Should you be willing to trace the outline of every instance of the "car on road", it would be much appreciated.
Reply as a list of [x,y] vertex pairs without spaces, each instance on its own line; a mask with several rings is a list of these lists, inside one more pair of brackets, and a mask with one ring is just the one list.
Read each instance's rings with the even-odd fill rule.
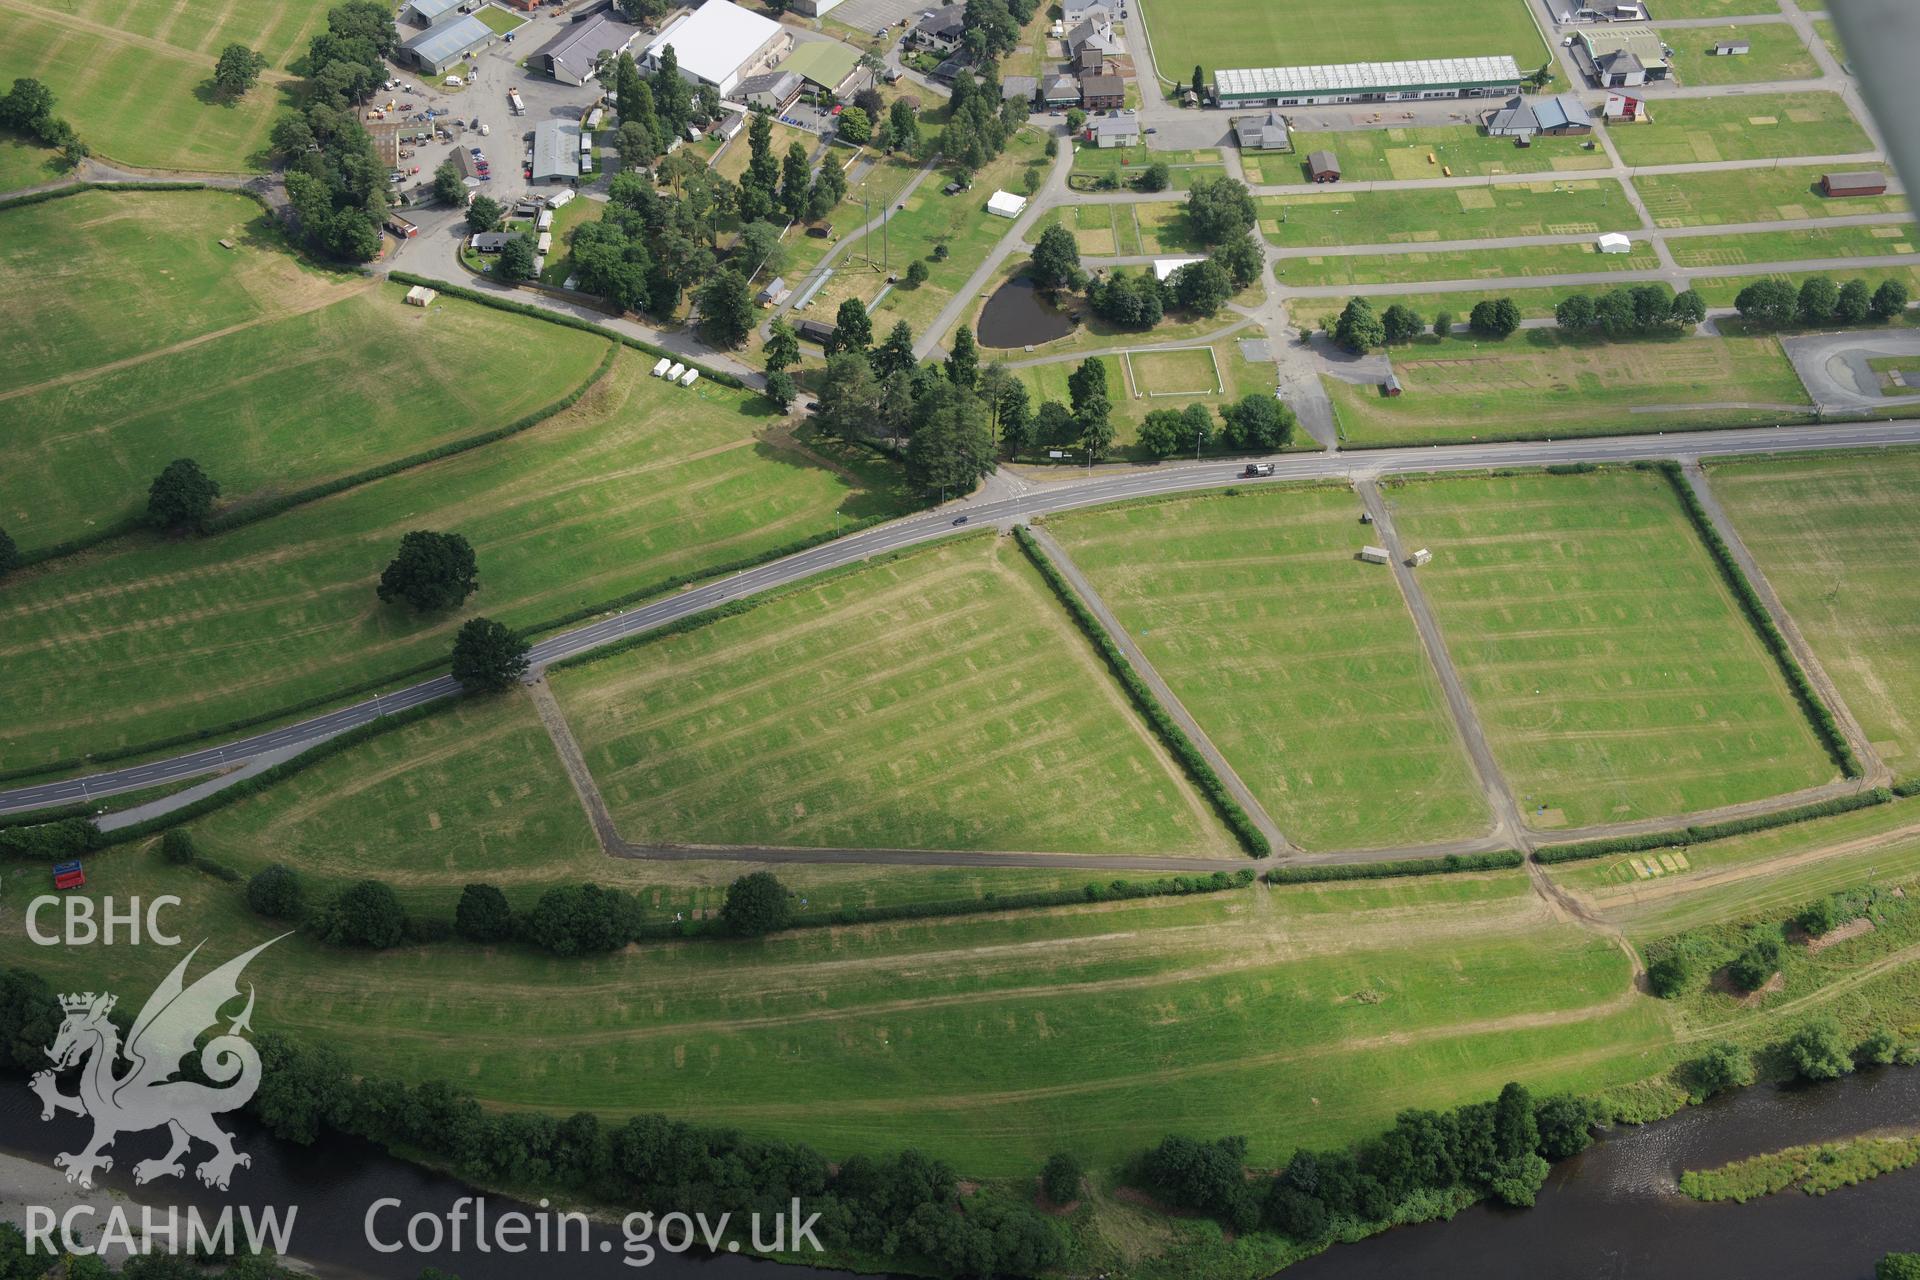
[[1246,466],[1240,474],[1244,477],[1257,477],[1272,476],[1275,471],[1274,465],[1269,463],[1253,463]]
[[951,523],[955,526],[963,525],[968,523],[969,517],[963,514],[954,519]]

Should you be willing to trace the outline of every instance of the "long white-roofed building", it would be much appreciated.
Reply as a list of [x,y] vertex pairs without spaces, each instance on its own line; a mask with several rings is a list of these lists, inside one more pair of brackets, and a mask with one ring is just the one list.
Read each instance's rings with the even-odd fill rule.
[[1325,103],[1391,102],[1511,95],[1518,93],[1523,74],[1511,55],[1496,56],[1217,70],[1214,77],[1215,99],[1223,107],[1315,105]]
[[724,97],[744,78],[771,69],[795,47],[792,31],[769,19],[725,0],[708,0],[702,7],[673,21],[649,42],[638,61],[644,70],[657,70],[663,51],[671,45],[681,77],[691,82],[713,84]]

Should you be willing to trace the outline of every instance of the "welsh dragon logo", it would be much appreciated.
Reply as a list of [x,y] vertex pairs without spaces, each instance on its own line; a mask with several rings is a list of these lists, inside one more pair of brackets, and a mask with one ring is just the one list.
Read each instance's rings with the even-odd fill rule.
[[[211,1084],[173,1079],[204,1030],[217,1029],[221,1008],[241,995],[237,981],[248,962],[278,938],[243,953],[186,987],[182,978],[199,947],[188,954],[156,989],[134,1021],[124,1046],[108,1016],[118,997],[90,992],[60,997],[65,1017],[48,1054],[56,1066],[33,1076],[30,1085],[43,1103],[43,1121],[62,1111],[89,1117],[95,1122],[91,1139],[82,1152],[56,1154],[54,1166],[67,1169],[67,1180],[90,1189],[95,1171],[112,1169],[112,1159],[103,1153],[120,1133],[168,1127],[172,1145],[163,1157],[141,1161],[133,1168],[136,1184],[185,1173],[183,1161],[195,1138],[214,1147],[214,1154],[196,1168],[197,1177],[206,1185],[225,1190],[236,1166],[250,1166],[250,1156],[234,1149],[231,1136],[212,1117],[242,1107],[257,1091],[262,1066],[256,1049],[239,1034],[249,1029],[255,994],[248,985],[245,1006],[224,1034],[216,1034],[199,1050],[199,1070]],[[58,1093],[55,1072],[83,1064],[76,1096]]]

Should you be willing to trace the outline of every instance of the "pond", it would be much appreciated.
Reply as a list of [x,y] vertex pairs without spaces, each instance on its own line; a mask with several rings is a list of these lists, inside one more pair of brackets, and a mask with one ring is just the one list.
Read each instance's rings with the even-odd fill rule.
[[981,313],[978,329],[979,342],[982,346],[1004,350],[1039,345],[1069,335],[1075,327],[1071,316],[1048,302],[1029,278],[1020,276],[1009,280],[990,296]]

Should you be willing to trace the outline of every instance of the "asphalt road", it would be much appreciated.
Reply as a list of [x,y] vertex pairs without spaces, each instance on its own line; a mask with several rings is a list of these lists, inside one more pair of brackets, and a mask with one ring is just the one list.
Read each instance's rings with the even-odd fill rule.
[[[1102,468],[1081,479],[1023,486],[1013,494],[965,501],[878,526],[542,640],[531,650],[534,669],[648,631],[706,609],[959,531],[955,522],[964,517],[968,526],[999,524],[1118,500],[1232,486],[1316,479],[1365,479],[1394,474],[1583,462],[1609,462],[1920,444],[1920,421],[1637,435],[1275,456],[1272,479],[1242,479],[1242,461]],[[245,763],[263,753],[318,741],[381,716],[453,695],[459,688],[451,676],[443,676],[225,745],[91,775],[0,791],[0,813],[69,804],[201,775]]]

